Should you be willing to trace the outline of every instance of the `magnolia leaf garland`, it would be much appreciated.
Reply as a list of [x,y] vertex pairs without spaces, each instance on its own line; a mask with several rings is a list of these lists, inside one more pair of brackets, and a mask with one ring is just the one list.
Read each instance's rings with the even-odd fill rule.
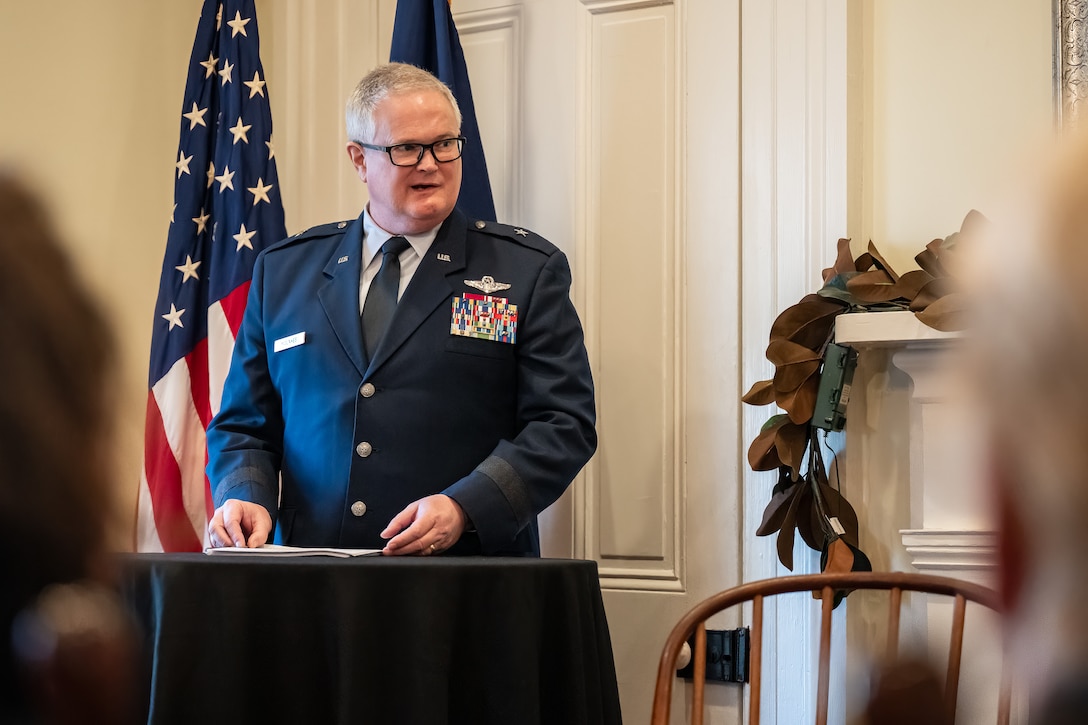
[[[852,505],[830,485],[812,422],[826,346],[833,340],[835,320],[842,313],[901,309],[912,311],[922,323],[941,331],[962,330],[966,321],[966,296],[956,279],[962,273],[962,257],[958,251],[987,225],[985,217],[976,211],[970,212],[957,232],[944,239],[934,239],[914,258],[919,268],[899,276],[872,243],[858,258],[851,257],[850,239],[839,239],[834,265],[823,271],[824,287],[782,311],[772,325],[766,356],[775,368],[773,379],[756,382],[742,398],[745,403],[758,406],[776,404],[783,412],[770,417],[748,449],[748,463],[755,471],[778,471],[778,479],[756,535],[765,536],[777,533],[778,559],[792,571],[795,533],[812,549],[820,551],[822,571],[846,571],[872,568],[867,557],[858,547],[858,520]],[[849,592],[837,592],[836,603]]]

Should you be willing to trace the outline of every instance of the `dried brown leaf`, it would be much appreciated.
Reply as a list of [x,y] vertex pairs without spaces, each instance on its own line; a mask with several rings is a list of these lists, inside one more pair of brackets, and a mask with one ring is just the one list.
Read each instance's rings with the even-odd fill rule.
[[[946,269],[937,255],[929,247],[915,256],[915,261],[918,263],[919,267],[932,275],[939,278],[948,276]],[[934,244],[943,240],[935,240],[930,244]]]
[[796,484],[774,494],[764,511],[762,522],[756,532],[757,536],[766,536],[779,531],[786,517],[792,498],[801,491],[801,486]]
[[773,386],[773,380],[764,380],[754,384],[742,398],[742,401],[747,404],[759,406],[773,403],[775,399],[775,394]]
[[835,317],[847,308],[841,303],[816,294],[805,295],[800,302],[784,310],[773,323],[770,334],[771,340],[782,338],[813,350],[821,349],[828,338],[834,325]]
[[903,298],[912,301],[917,297],[919,291],[928,283],[935,278],[924,270],[911,270],[900,277],[898,284],[900,293]]
[[779,460],[791,469],[795,480],[800,478],[801,473],[800,469],[809,440],[809,427],[806,420],[799,425],[791,420],[790,423],[779,428],[775,438],[775,447]]
[[836,538],[829,543],[825,562],[822,571],[829,573],[845,573],[853,570],[854,560],[854,556],[853,552],[847,544],[840,538]]
[[941,278],[931,278],[916,294],[910,305],[910,311],[920,312],[941,298],[957,291],[959,285],[951,278],[943,277]]
[[789,418],[794,424],[808,424],[811,420],[814,413],[819,386],[819,375],[813,374],[792,392],[776,395],[776,404],[786,411]]
[[886,271],[891,277],[893,281],[898,279],[898,276],[890,265],[886,261],[874,245],[872,241],[870,241],[868,247],[868,253],[872,258],[874,263],[880,268]]
[[923,310],[916,313],[916,317],[926,325],[941,331],[956,331],[965,329],[969,314],[969,308],[966,294],[957,292],[943,296],[929,305]]
[[819,551],[822,547],[826,538],[822,527],[819,522],[820,518],[811,493],[811,485],[808,478],[803,482],[806,487],[806,500],[799,507],[796,526],[798,532],[809,548]]
[[774,365],[778,366],[803,362],[819,361],[820,357],[819,353],[812,349],[786,339],[776,338],[771,340],[767,348],[766,356]]
[[848,272],[855,271],[854,262],[850,248],[850,238],[840,238],[837,243],[837,254],[835,262],[832,267],[823,270],[822,277],[825,284],[834,276]]
[[[846,542],[857,547],[859,539],[859,523],[857,515],[852,506],[840,492],[827,484],[818,484],[820,493],[828,516],[837,518],[845,533],[841,535]],[[815,513],[817,525],[819,520],[819,513]]]
[[763,427],[760,433],[753,441],[748,450],[748,458],[750,466],[754,471],[777,470],[782,464],[778,457],[775,446],[775,439],[778,429],[789,422],[788,415],[780,414],[772,417]]
[[984,215],[976,210],[972,209],[968,213],[961,224],[960,235],[959,240],[966,240],[971,241],[985,234],[990,224],[989,219]]
[[781,563],[789,570],[793,571],[793,553],[796,523],[798,516],[799,504],[808,488],[803,487],[801,492],[792,498],[780,528],[776,543],[777,551]]
[[847,290],[860,301],[868,303],[885,302],[903,297],[898,284],[886,270],[877,269],[859,274],[847,281]]
[[863,252],[855,261],[855,272],[863,272],[868,270],[873,267],[874,263],[873,256],[868,252]]
[[818,372],[821,363],[819,359],[780,365],[776,369],[773,381],[776,400],[780,401],[783,397],[792,393],[800,387],[810,378]]

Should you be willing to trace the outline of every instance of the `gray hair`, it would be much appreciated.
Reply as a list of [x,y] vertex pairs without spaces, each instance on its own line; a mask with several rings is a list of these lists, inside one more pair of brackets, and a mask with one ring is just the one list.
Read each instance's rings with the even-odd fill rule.
[[416,91],[435,91],[445,96],[452,108],[459,128],[462,122],[462,115],[453,93],[442,81],[427,71],[412,65],[403,63],[388,63],[374,68],[360,81],[347,101],[345,115],[347,136],[350,141],[372,142],[375,131],[374,113],[378,105],[388,96]]

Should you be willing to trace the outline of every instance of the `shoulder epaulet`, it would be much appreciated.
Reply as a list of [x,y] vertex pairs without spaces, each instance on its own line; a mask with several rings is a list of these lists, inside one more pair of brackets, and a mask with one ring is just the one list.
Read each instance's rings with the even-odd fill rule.
[[488,221],[470,221],[469,226],[472,230],[507,239],[520,245],[534,249],[550,256],[558,249],[551,242],[532,231],[523,227]]
[[340,232],[348,226],[354,220],[345,220],[347,221],[332,222],[315,226],[297,234],[292,237],[298,239],[332,235]]
[[347,226],[351,224],[351,220],[346,221],[332,222],[311,227],[303,231],[290,236],[278,242],[270,248],[275,248],[287,246],[310,239],[324,237],[334,235],[342,232]]

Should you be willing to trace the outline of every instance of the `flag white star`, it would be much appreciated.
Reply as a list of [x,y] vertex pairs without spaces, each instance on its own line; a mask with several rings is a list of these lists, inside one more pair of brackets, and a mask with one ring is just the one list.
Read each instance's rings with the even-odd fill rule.
[[206,214],[202,208],[199,216],[191,219],[197,224],[197,234],[201,234],[205,231],[208,219],[210,218],[210,214]]
[[244,81],[244,85],[250,88],[250,93],[249,98],[253,98],[254,96],[260,94],[263,98],[265,95],[263,90],[266,83],[266,81],[260,79],[259,71],[255,71],[253,80],[249,81]]
[[269,141],[265,141],[267,148],[268,146],[269,152],[268,159],[271,160],[274,156],[274,148],[273,143],[270,138]]
[[267,193],[267,192],[273,188],[273,185],[263,185],[263,178],[259,178],[256,187],[247,187],[247,190],[255,196],[253,204],[255,206],[262,200],[267,203],[271,203]]
[[177,177],[179,180],[182,174],[190,174],[189,164],[193,157],[192,155],[186,157],[183,152],[184,151],[179,150],[179,156],[177,164],[176,162],[177,173]]
[[174,214],[176,211],[178,205],[179,204],[175,203],[172,210],[171,215],[171,220],[170,218],[171,223],[175,223]]
[[233,235],[233,237],[237,242],[237,247],[236,251],[240,251],[243,246],[253,249],[251,241],[252,237],[256,234],[256,230],[252,231],[247,231],[245,225],[241,224],[240,234]]
[[171,330],[175,327],[184,327],[180,317],[185,313],[185,309],[178,310],[172,302],[170,312],[161,316],[165,320],[169,321],[169,330]]
[[215,170],[213,162],[209,162],[209,167],[207,171],[207,187],[210,188],[214,182],[215,176]]
[[222,17],[223,7],[221,3],[218,7],[216,17],[216,29],[217,31],[221,29],[222,21]]
[[244,36],[248,37],[247,33],[244,26],[250,22],[251,18],[242,19],[239,11],[236,11],[236,15],[234,20],[228,21],[228,26],[230,26],[232,30],[232,38],[240,33]]
[[200,62],[200,65],[204,66],[206,70],[205,79],[210,78],[216,71],[216,67],[218,60],[214,55],[214,53],[210,52],[208,60]]
[[232,82],[231,74],[234,67],[229,61],[225,60],[223,69],[219,71],[219,75],[223,78],[222,83],[225,87],[226,83]]
[[184,284],[188,279],[199,279],[196,269],[201,265],[201,261],[193,261],[190,255],[187,255],[185,264],[175,267],[175,269],[183,273],[182,283]]
[[215,180],[221,184],[220,188],[220,192],[222,192],[227,188],[234,189],[232,179],[236,172],[232,172],[225,164],[223,174],[215,177]]
[[239,117],[237,123],[229,129],[234,137],[233,143],[236,144],[240,139],[248,144],[247,132],[253,125],[244,125],[240,116]]
[[192,106],[192,110],[188,113],[183,114],[183,117],[189,120],[190,124],[190,130],[193,130],[197,124],[207,127],[203,117],[207,112],[209,108],[199,109],[197,103],[193,102]]

